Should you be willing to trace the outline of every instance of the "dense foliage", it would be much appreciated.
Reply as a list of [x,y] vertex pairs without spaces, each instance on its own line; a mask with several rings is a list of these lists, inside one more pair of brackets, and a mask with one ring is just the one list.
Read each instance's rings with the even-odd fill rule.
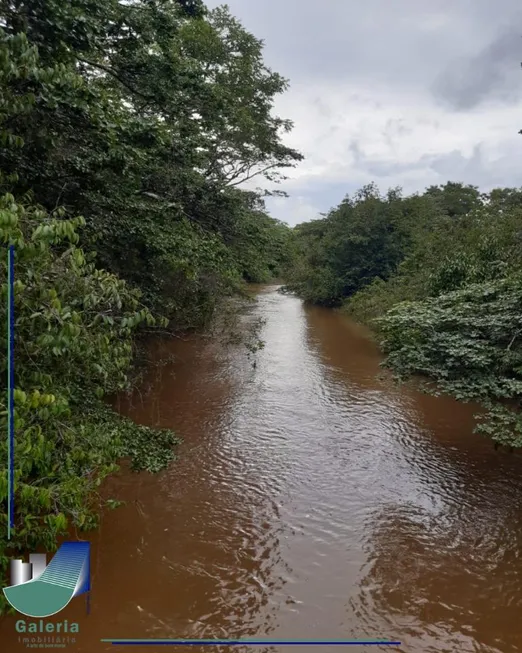
[[425,193],[403,198],[397,189],[381,197],[375,187],[370,186],[344,201],[324,218],[296,228],[294,247],[299,251],[298,263],[292,272],[289,287],[312,302],[341,306],[357,319],[371,324],[382,338],[382,345],[387,357],[384,363],[401,379],[417,379],[428,392],[449,394],[460,400],[478,402],[482,407],[478,429],[500,443],[515,447],[522,447],[522,416],[520,412],[522,389],[522,189],[498,189],[483,195],[474,187],[450,182],[444,186],[428,188]]
[[[302,157],[281,143],[281,136],[292,124],[272,114],[273,97],[286,89],[286,80],[263,65],[262,43],[243,29],[224,7],[208,12],[201,3],[166,0],[76,0],[72,2],[3,1],[4,39],[25,34],[46,72],[49,66],[60,74],[56,81],[30,71],[29,77],[10,76],[7,89],[13,98],[22,93],[31,97],[30,117],[13,103],[4,101],[4,130],[22,139],[25,147],[0,151],[0,169],[18,171],[18,181],[7,189],[17,196],[31,189],[38,203],[49,210],[62,205],[70,214],[85,216],[87,242],[96,249],[100,264],[143,290],[146,302],[169,317],[180,329],[206,321],[216,298],[241,282],[240,252],[233,245],[252,238],[252,224],[263,210],[261,198],[238,189],[239,184],[256,176],[275,183],[283,170]],[[277,240],[280,229],[266,218],[256,257],[270,259],[271,252],[263,250],[272,225]],[[27,66],[26,59],[12,65]]]
[[[96,267],[93,260],[78,246],[78,229],[85,223],[82,218],[66,219],[61,209],[51,216],[27,199],[18,202],[9,193],[0,198],[0,238],[15,247],[15,335],[16,387],[15,394],[15,525],[8,549],[32,550],[41,546],[51,551],[57,538],[71,526],[90,529],[96,521],[96,505],[93,492],[107,474],[115,469],[115,461],[123,455],[133,455],[135,467],[154,471],[173,457],[174,434],[154,431],[117,418],[101,401],[104,395],[127,388],[132,351],[132,335],[140,323],[155,324],[153,316],[140,302],[139,291],[129,289],[125,283],[112,274]],[[5,467],[0,476],[0,498],[4,507],[0,516],[0,571],[5,573],[7,565],[7,471]],[[3,271],[1,318],[6,325],[7,263],[5,255],[1,264]],[[0,427],[4,433],[8,429],[4,389]],[[7,361],[4,347],[0,356],[2,379],[6,378]],[[0,456],[7,461],[7,439],[0,440]]]
[[352,197],[348,196],[325,217],[296,227],[296,246],[299,252],[298,263],[289,280],[289,288],[297,292],[308,301],[328,305],[340,305],[345,298],[351,296],[378,278],[387,279],[402,261],[421,220],[426,224],[436,211],[436,202],[430,198],[402,198],[398,189],[390,190],[385,197],[381,197],[377,188],[372,184],[363,188]]
[[[185,329],[207,325],[220,301],[246,281],[264,281],[279,275],[287,260],[290,229],[265,214],[263,196],[275,190],[244,191],[240,184],[257,176],[265,184],[279,181],[283,169],[298,162],[302,155],[284,145],[281,137],[292,125],[272,113],[274,96],[286,89],[287,81],[263,64],[262,43],[242,28],[225,7],[209,11],[200,0],[45,0],[1,0],[0,13],[0,240],[16,249],[15,326],[15,464],[16,519],[11,541],[7,542],[7,473],[0,473],[0,574],[4,574],[9,556],[24,549],[52,549],[68,528],[92,528],[98,508],[95,489],[123,455],[131,455],[135,468],[156,471],[173,459],[174,434],[137,426],[116,416],[102,401],[105,396],[128,388],[136,334],[143,325]],[[0,428],[6,430],[6,354],[0,352],[1,379]],[[0,317],[6,325],[7,254],[0,261],[3,272]],[[0,455],[6,460],[6,443],[1,440]]]

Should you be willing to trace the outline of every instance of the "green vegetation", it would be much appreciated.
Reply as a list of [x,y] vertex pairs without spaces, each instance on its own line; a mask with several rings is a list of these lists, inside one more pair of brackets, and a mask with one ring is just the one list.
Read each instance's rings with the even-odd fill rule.
[[522,189],[498,189],[483,195],[474,187],[450,182],[446,186],[428,188],[425,193],[403,198],[397,188],[382,197],[374,186],[365,187],[352,198],[348,197],[323,219],[296,227],[293,246],[298,253],[297,262],[290,275],[288,288],[311,302],[341,307],[355,318],[371,325],[376,331],[386,354],[385,365],[393,371],[399,380],[413,379],[428,392],[448,394],[460,400],[478,402],[483,408],[477,430],[491,437],[495,442],[513,447],[522,446]]
[[[174,434],[137,426],[113,414],[102,398],[129,387],[135,337],[144,325],[183,330],[207,326],[224,298],[236,292],[244,281],[264,281],[279,275],[286,262],[291,233],[288,227],[267,216],[262,198],[274,190],[246,192],[239,185],[257,176],[264,185],[282,179],[281,171],[301,160],[301,155],[281,142],[291,123],[272,114],[274,97],[285,90],[288,82],[263,64],[262,43],[242,28],[225,7],[209,12],[200,0],[45,0],[1,0],[0,19],[0,237],[3,244],[16,246],[16,396],[16,498],[16,522],[11,542],[7,542],[7,475],[0,473],[0,574],[4,575],[9,556],[26,549],[53,549],[57,539],[71,528],[93,528],[100,503],[94,492],[122,455],[131,455],[135,468],[157,471],[173,457]],[[6,348],[0,352],[1,384],[0,431],[6,432]],[[1,320],[6,325],[6,260],[3,256]],[[6,460],[5,439],[1,440],[0,455]]]

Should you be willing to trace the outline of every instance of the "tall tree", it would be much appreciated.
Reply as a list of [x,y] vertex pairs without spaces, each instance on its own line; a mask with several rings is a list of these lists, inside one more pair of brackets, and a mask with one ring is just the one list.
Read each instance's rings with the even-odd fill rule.
[[[35,98],[29,122],[23,115],[10,114],[9,127],[25,142],[22,150],[0,152],[0,167],[20,171],[18,182],[5,189],[21,195],[31,188],[37,201],[51,211],[57,204],[86,217],[87,231],[103,265],[144,289],[153,305],[177,313],[215,296],[216,283],[223,288],[234,278],[232,258],[223,246],[249,209],[234,188],[256,176],[267,185],[279,180],[283,169],[301,160],[301,154],[283,144],[282,138],[292,123],[273,115],[273,98],[287,88],[287,81],[264,66],[261,42],[246,31],[225,7],[209,12],[199,3],[170,0],[75,0],[71,3],[4,0],[5,34],[27,33],[29,42],[36,45],[43,62],[51,61],[76,78],[73,85],[49,87],[43,79],[9,81],[12,94],[28,89]],[[171,295],[174,282],[184,300],[165,303],[165,297]]]

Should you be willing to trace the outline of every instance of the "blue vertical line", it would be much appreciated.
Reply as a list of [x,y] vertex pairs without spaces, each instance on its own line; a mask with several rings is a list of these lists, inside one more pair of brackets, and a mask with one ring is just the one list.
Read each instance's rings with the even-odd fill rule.
[[8,360],[8,539],[11,539],[11,531],[14,527],[14,245],[10,245],[8,249]]

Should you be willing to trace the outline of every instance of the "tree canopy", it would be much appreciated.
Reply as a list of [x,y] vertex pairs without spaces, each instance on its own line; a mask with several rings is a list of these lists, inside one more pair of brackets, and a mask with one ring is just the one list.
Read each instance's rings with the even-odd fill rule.
[[[195,303],[203,304],[208,294],[205,279],[213,286],[230,286],[237,271],[226,240],[239,237],[250,200],[239,185],[256,177],[266,186],[282,179],[282,171],[302,159],[299,153],[283,144],[282,138],[292,123],[273,114],[273,98],[287,88],[287,81],[264,65],[261,42],[244,29],[224,6],[208,12],[200,2],[91,0],[29,2],[4,2],[4,41],[24,34],[44,70],[61,71],[54,81],[38,75],[10,77],[8,93],[13,97],[24,95],[31,100],[22,114],[13,103],[4,102],[3,126],[7,134],[20,139],[24,146],[0,151],[0,169],[18,171],[18,181],[3,188],[18,196],[32,190],[36,201],[48,210],[58,206],[86,218],[88,242],[97,250],[100,264],[143,289],[151,305],[184,323],[183,311]],[[186,302],[173,305],[169,298],[172,279],[185,287]]]

